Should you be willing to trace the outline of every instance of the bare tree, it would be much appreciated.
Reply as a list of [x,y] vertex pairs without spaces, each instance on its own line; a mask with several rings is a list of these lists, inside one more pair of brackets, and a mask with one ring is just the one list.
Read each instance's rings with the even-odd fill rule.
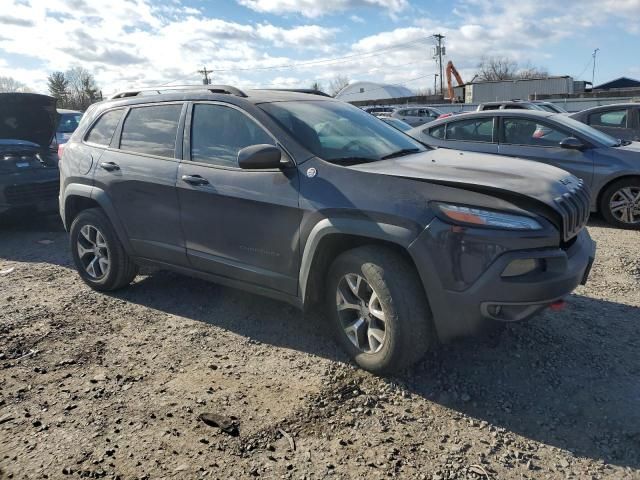
[[23,83],[18,81],[11,77],[0,76],[0,93],[19,92],[30,92],[30,89]]
[[322,92],[324,91],[321,83],[317,81],[315,81],[310,85],[309,89],[314,90]]
[[519,68],[517,73],[517,77],[522,79],[541,78],[545,78],[549,76],[549,72],[546,68],[532,65],[528,63],[523,66]]
[[66,107],[80,110],[84,110],[90,105],[100,99],[99,91],[92,73],[81,67],[76,67],[67,71],[64,75],[67,82],[68,94]]
[[507,80],[515,78],[518,66],[516,62],[506,57],[482,57],[481,61],[478,65],[477,79],[481,81]]
[[416,91],[416,95],[419,96],[432,96],[433,94],[433,89],[428,87],[424,87],[426,88],[418,88]]
[[483,57],[478,65],[477,80],[482,81],[508,80],[517,79],[542,78],[548,76],[548,72],[545,68],[534,66],[528,63],[520,67],[516,61],[506,57]]
[[345,87],[349,85],[350,81],[348,77],[341,75],[337,75],[330,81],[328,89],[330,95],[335,97],[337,93],[338,93]]

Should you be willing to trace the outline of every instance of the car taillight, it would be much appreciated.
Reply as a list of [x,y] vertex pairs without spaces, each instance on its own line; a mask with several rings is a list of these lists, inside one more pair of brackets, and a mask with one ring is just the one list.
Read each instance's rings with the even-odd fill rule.
[[440,115],[436,118],[438,119],[447,118],[454,115],[452,114],[454,113],[445,113]]
[[59,143],[57,152],[58,154],[59,160],[61,159],[64,147],[64,144],[60,144]]

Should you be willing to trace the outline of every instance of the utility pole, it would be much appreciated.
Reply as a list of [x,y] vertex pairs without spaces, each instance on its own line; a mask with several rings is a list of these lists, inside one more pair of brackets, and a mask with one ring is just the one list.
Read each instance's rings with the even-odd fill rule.
[[436,55],[438,56],[440,83],[440,94],[444,96],[443,87],[443,72],[442,57],[444,53],[444,48],[442,45],[442,41],[446,36],[439,34],[434,34],[433,37],[437,40],[438,44],[436,48]]
[[202,81],[204,85],[208,85],[211,84],[211,80],[208,75],[209,74],[213,72],[209,70],[208,71],[205,65],[202,70],[198,70],[199,73],[203,75],[203,79]]
[[592,76],[592,80],[591,84],[593,89],[595,77],[596,61],[597,52],[599,51],[599,48],[596,48],[593,52],[592,57],[593,55],[593,65]]
[[434,75],[434,85],[433,94],[436,95],[437,93],[437,79],[439,76],[438,72],[437,74],[436,72]]

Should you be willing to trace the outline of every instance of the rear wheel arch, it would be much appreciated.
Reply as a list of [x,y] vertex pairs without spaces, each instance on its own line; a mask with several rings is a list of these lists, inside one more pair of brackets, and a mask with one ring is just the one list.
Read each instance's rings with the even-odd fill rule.
[[64,206],[65,220],[65,228],[68,230],[74,220],[80,212],[92,208],[100,208],[99,202],[87,196],[75,194],[71,194],[66,197]]
[[103,211],[109,220],[125,250],[130,256],[133,251],[127,233],[119,219],[115,209],[107,193],[103,190],[99,188],[85,185],[71,185],[65,190],[64,213],[64,220],[65,228],[69,230],[75,218],[83,211],[92,208],[97,208]]

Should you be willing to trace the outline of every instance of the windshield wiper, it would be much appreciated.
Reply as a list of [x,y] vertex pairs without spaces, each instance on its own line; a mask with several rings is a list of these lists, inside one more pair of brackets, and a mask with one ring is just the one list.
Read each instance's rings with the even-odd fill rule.
[[407,149],[402,149],[382,157],[381,156],[381,160],[384,160],[403,156],[411,154],[420,152],[421,150],[418,148],[409,148]]
[[353,157],[341,157],[332,159],[328,159],[329,162],[334,163],[340,163],[340,164],[344,163],[353,164],[373,162],[378,160],[377,158],[365,157],[351,156]]

